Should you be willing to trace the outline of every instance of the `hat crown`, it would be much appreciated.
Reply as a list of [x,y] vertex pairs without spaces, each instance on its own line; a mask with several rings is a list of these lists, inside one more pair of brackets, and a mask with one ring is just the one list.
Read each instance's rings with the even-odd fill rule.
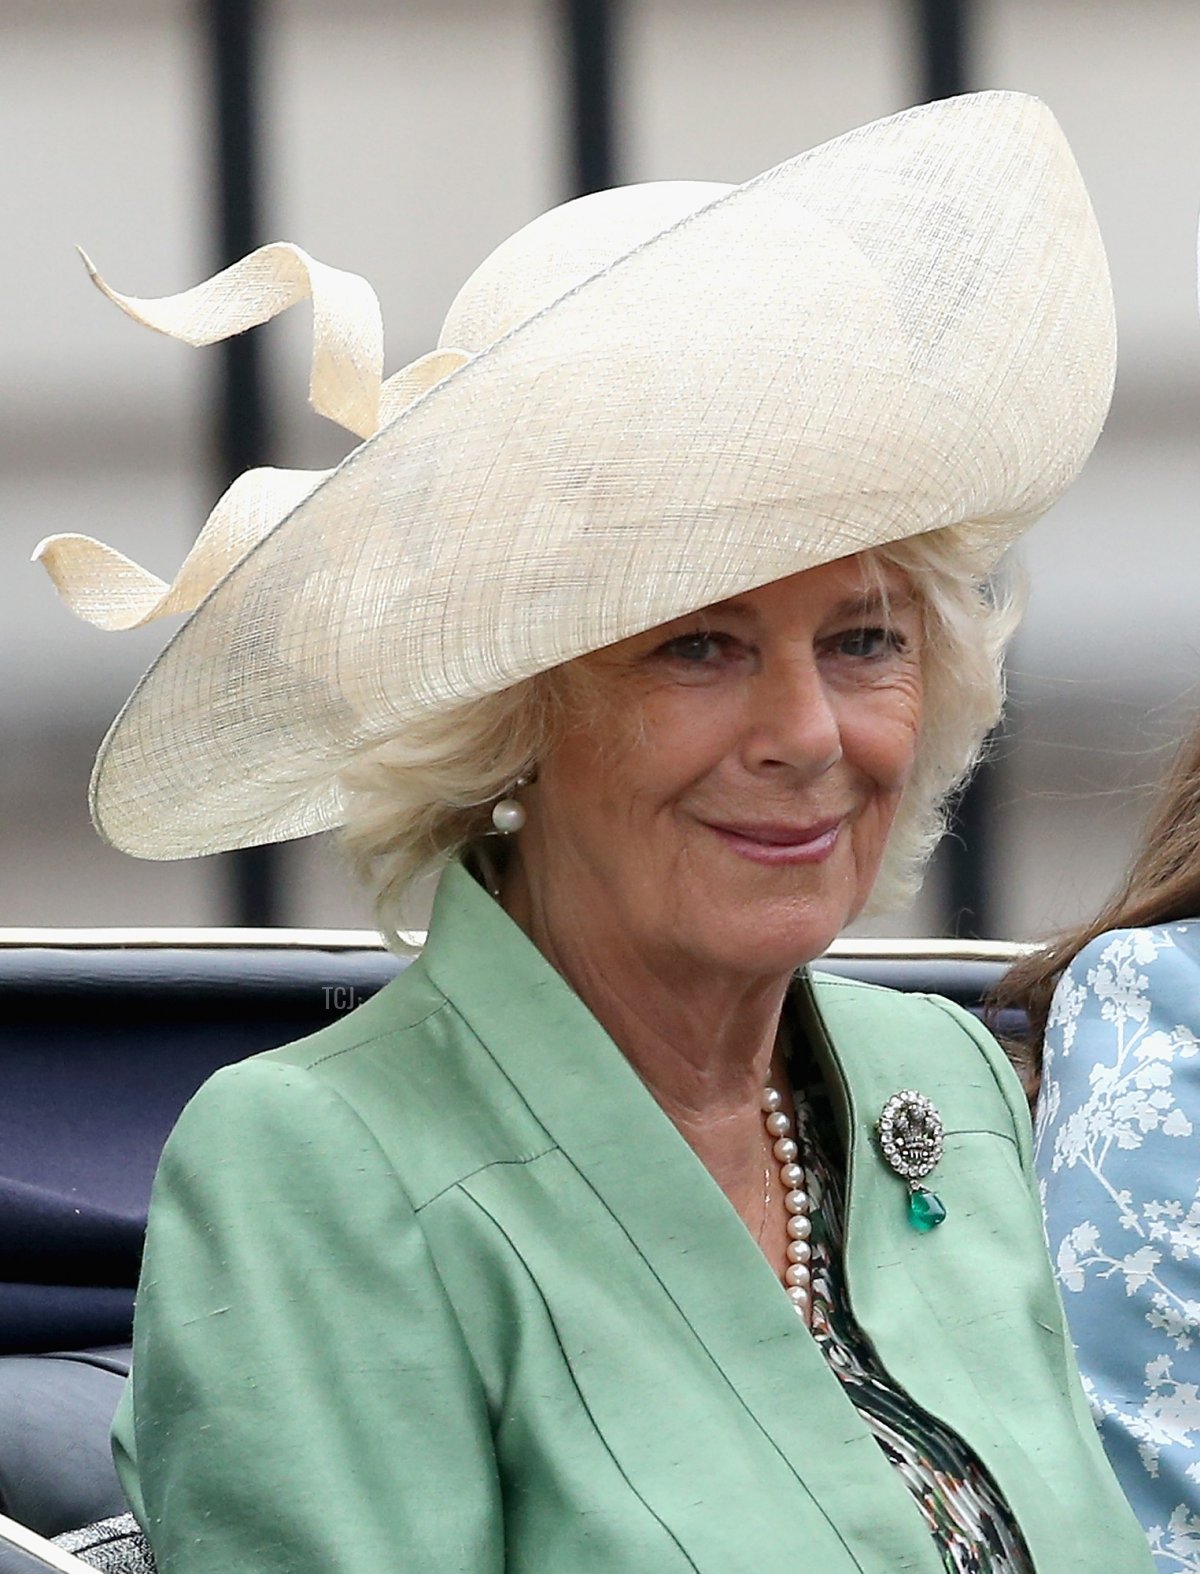
[[467,279],[450,306],[439,337],[438,345],[478,353],[611,264],[732,189],[724,183],[693,181],[664,181],[630,184],[574,198],[539,215],[498,245]]

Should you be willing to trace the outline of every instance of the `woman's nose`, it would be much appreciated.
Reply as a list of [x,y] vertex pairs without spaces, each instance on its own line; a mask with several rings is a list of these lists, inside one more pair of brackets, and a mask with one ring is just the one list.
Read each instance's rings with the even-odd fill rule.
[[746,764],[754,770],[792,770],[805,779],[816,779],[842,758],[841,729],[834,696],[830,693],[815,652],[775,657],[763,665],[749,686],[752,692],[745,745]]

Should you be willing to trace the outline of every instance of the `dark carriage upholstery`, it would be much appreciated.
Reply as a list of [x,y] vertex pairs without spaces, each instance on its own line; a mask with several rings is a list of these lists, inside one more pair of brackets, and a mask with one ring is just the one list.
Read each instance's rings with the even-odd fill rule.
[[76,1349],[127,1341],[150,1183],[164,1140],[185,1102],[214,1069],[310,1032],[379,988],[403,963],[371,943],[322,946],[321,936],[301,935],[297,943],[0,945],[0,1072],[5,1090],[0,1111],[0,1353]]
[[[107,1427],[127,1366],[132,1306],[151,1180],[165,1137],[188,1097],[218,1067],[309,1033],[366,999],[406,965],[367,934],[285,931],[0,932],[0,1450],[0,1513],[47,1537],[124,1511],[108,1455]],[[943,994],[974,1010],[1013,954],[1013,947],[989,944],[865,941],[840,943],[822,967],[893,987]],[[0,1525],[0,1574],[44,1566],[6,1541]]]

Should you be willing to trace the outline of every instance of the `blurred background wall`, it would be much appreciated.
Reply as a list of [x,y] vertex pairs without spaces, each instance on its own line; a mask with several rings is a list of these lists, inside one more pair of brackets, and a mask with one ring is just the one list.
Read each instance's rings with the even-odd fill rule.
[[[132,325],[90,288],[72,246],[83,243],[117,289],[153,296],[193,284],[215,265],[210,78],[200,4],[160,0],[0,0],[0,210],[4,215],[0,332],[0,924],[212,923],[231,920],[226,860],[144,865],[102,847],[86,822],[85,785],[96,743],[166,632],[105,635],[69,618],[27,555],[43,534],[69,529],[94,534],[170,579],[219,489],[210,452],[216,351],[193,351]],[[1195,305],[1195,219],[1200,197],[1200,6],[1189,0],[979,0],[971,8],[971,85],[1019,88],[1046,98],[1065,127],[1091,189],[1111,254],[1121,333],[1121,371],[1112,420],[1082,481],[1028,540],[1029,611],[1011,662],[1012,709],[989,792],[991,931],[1029,937],[1094,907],[1123,863],[1152,784],[1199,700],[1197,497],[1200,490],[1200,341]],[[367,275],[383,300],[390,371],[429,348],[456,287],[499,239],[571,190],[561,6],[545,0],[280,0],[265,13],[260,93],[264,238],[294,238],[318,257]],[[617,179],[693,177],[736,181],[854,125],[923,98],[916,6],[909,0],[627,0],[616,17],[613,89]],[[309,327],[304,307],[263,332],[275,426],[271,462],[330,464],[347,444],[304,406]],[[289,848],[282,861],[284,921],[318,926],[370,921],[324,839]],[[914,912],[872,924],[876,932],[922,932],[946,925],[945,875],[936,868]]]

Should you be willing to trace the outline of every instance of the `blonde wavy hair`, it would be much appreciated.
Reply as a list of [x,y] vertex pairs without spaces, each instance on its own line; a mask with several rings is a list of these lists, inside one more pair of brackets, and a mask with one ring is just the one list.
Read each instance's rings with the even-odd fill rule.
[[[414,890],[491,829],[491,808],[520,775],[528,775],[564,732],[582,722],[580,699],[568,664],[432,718],[364,754],[340,774],[346,813],[340,839],[351,865],[373,894],[377,923],[393,949],[410,950]],[[898,569],[914,587],[922,613],[923,717],[913,771],[899,807],[868,912],[889,911],[912,897],[929,856],[943,832],[955,792],[966,782],[1004,705],[1003,654],[1020,614],[1019,597],[1007,576],[982,573],[958,532],[942,529],[863,553],[868,572]]]

